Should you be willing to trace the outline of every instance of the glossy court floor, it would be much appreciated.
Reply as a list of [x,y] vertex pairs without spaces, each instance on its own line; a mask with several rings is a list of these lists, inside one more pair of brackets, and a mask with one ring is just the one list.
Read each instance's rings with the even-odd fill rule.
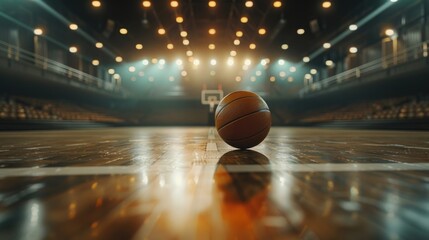
[[0,239],[429,239],[429,132],[341,130],[327,129],[273,128],[264,142],[250,151],[238,151],[222,142],[213,128],[127,128],[83,130],[15,132],[0,132]]

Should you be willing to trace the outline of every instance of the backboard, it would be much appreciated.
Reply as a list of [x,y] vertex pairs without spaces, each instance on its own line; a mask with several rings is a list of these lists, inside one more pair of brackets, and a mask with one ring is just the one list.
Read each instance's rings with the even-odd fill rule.
[[223,91],[221,90],[202,90],[201,95],[201,103],[204,105],[209,105],[210,107],[210,112],[213,112],[214,110],[214,106],[218,104],[223,97]]

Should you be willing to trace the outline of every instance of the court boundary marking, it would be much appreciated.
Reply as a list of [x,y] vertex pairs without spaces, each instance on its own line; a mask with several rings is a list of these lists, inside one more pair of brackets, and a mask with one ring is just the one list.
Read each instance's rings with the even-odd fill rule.
[[[292,173],[297,172],[362,172],[389,171],[429,171],[429,163],[322,163],[318,164],[281,164],[259,165],[223,165],[228,172],[244,173],[259,172],[288,172]],[[47,176],[61,176],[84,175],[117,175],[138,174],[149,171],[153,173],[165,173],[177,171],[188,171],[195,167],[190,165],[189,168],[183,168],[178,169],[173,167],[165,166],[133,166],[93,166],[71,167],[49,167],[37,168],[33,167],[27,168],[4,168],[0,169],[0,178],[11,177],[24,177]],[[216,169],[217,164],[208,164],[201,169],[204,171],[212,171]]]

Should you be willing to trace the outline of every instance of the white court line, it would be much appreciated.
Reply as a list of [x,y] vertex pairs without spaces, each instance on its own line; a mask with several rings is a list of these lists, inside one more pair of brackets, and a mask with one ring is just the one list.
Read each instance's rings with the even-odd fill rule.
[[211,140],[215,140],[215,136],[213,132],[210,132],[208,136],[208,139]]
[[214,128],[210,128],[209,131],[208,137],[208,141],[206,147],[206,151],[218,151],[216,143],[213,140],[215,139]]
[[215,151],[219,150],[217,148],[217,146],[215,142],[208,142],[206,146],[206,151]]
[[[76,146],[81,146],[88,145],[88,143],[75,143],[71,144],[66,144],[65,146],[71,147]],[[98,142],[101,143],[103,142]]]
[[414,170],[429,171],[429,163],[322,163],[320,164],[301,164],[261,165],[229,165],[224,167],[230,172],[254,172],[277,171],[300,172],[351,172],[374,171],[399,171]]
[[365,143],[361,145],[369,146],[373,146],[390,147],[397,147],[411,149],[428,150],[429,150],[429,148],[425,147],[408,146],[407,145],[395,144],[377,144],[369,143]]
[[[360,172],[383,171],[429,171],[429,163],[409,163],[405,164],[399,163],[351,163],[325,164],[290,164],[252,165],[223,165],[230,172],[277,172],[281,171],[288,172]],[[178,169],[173,167],[165,166],[86,166],[82,167],[65,167],[25,168],[4,168],[0,169],[0,177],[14,177],[37,176],[58,176],[81,175],[110,175],[133,174],[138,174],[145,171],[149,168],[151,172],[156,173],[191,170],[192,166],[188,168],[182,168]],[[208,165],[201,171],[215,171],[216,165]]]
[[40,146],[38,147],[34,147],[24,148],[24,149],[28,150],[32,150],[47,149],[52,147],[50,146]]
[[214,128],[210,128],[209,130],[208,137],[209,140],[214,140],[215,138],[215,129]]

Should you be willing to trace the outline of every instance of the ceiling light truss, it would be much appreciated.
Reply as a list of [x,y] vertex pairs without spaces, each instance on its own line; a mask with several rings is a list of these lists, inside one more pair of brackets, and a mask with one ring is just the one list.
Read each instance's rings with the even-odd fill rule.
[[[247,49],[252,45],[251,49],[262,49],[273,41],[285,25],[285,21],[283,15],[275,30],[266,26],[270,26],[266,21],[271,12],[278,12],[279,8],[273,8],[272,4],[266,4],[262,5],[255,2],[251,8],[246,7],[241,1],[234,0],[226,1],[225,10],[228,10],[226,17],[214,23],[210,21],[203,22],[200,20],[197,22],[195,11],[202,3],[190,0],[179,1],[178,7],[169,8],[174,12],[174,21],[166,20],[164,12],[161,14],[160,5],[152,4],[151,8],[145,8],[144,11],[148,11],[152,13],[157,26],[156,28],[165,27],[166,33],[161,36],[167,42],[163,46],[170,43],[183,48],[187,50],[191,50],[191,46],[205,46],[203,49],[209,44],[216,44],[216,46],[223,46],[228,51],[240,48]],[[199,37],[196,41],[192,41],[191,36],[182,37],[179,33],[184,31],[189,33],[196,32],[201,33],[203,37]],[[234,45],[234,40],[237,39],[236,34],[238,30],[244,32],[244,36],[240,38],[240,45]],[[244,16],[250,17],[248,22],[244,23],[240,22],[240,18]],[[216,29],[216,34],[207,34],[210,28]],[[210,11],[220,11],[220,6],[210,9]],[[262,34],[257,33],[262,27],[266,31]],[[270,41],[260,41],[259,38],[266,38]],[[177,17],[182,17],[183,21],[177,21]],[[222,43],[218,42],[221,38]],[[172,40],[178,40],[174,43]],[[185,40],[187,44],[183,44]],[[165,6],[162,6],[164,11]]]
[[158,14],[156,9],[154,5],[153,7],[152,5],[151,10],[157,24],[157,29],[161,29],[159,28],[165,29],[165,32],[161,37],[166,39],[165,44],[162,44],[166,46],[169,44],[173,44],[172,43],[170,36],[170,30],[175,26],[171,25],[169,28],[165,28],[165,26],[161,21]]

